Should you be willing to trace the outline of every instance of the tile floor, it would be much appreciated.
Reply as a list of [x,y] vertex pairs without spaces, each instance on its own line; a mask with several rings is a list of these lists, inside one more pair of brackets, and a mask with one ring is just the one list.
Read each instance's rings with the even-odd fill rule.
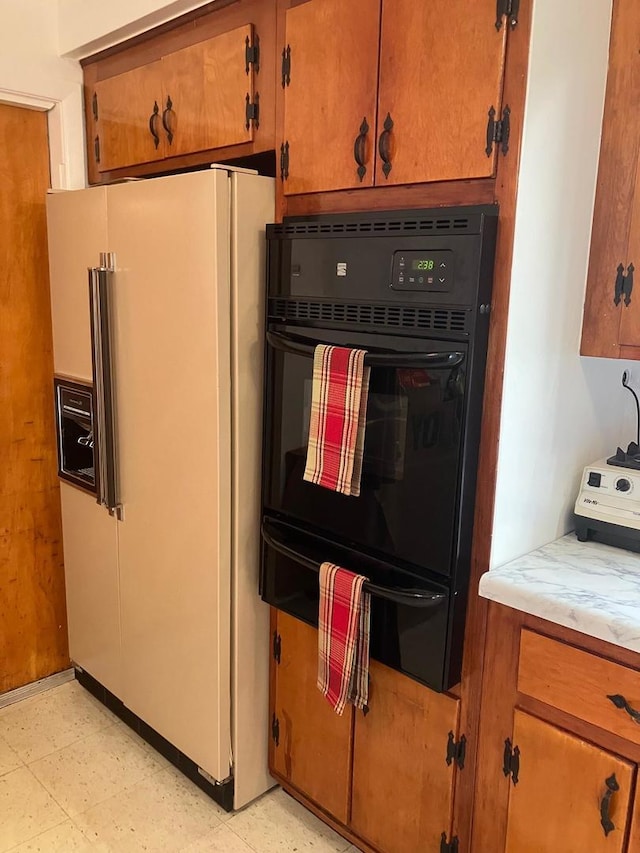
[[175,851],[186,853],[343,853],[355,853],[355,849],[279,789],[269,793],[240,812],[228,815],[75,682],[70,682],[0,710],[0,851],[55,853]]

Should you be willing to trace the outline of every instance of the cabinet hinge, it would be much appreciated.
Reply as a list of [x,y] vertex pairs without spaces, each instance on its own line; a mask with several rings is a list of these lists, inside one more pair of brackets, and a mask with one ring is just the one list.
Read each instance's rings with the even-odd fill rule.
[[245,40],[245,70],[247,75],[249,74],[251,65],[253,65],[256,72],[259,72],[260,66],[260,53],[259,38],[256,33],[253,45],[252,45],[248,35]]
[[279,720],[274,711],[272,719],[271,732],[272,738],[276,746],[279,746]]
[[519,779],[520,759],[520,751],[518,746],[513,747],[510,738],[505,739],[503,766],[503,772],[506,777],[511,776],[514,786],[518,783]]
[[280,155],[280,166],[281,180],[283,181],[287,179],[289,175],[289,145],[288,141],[281,144]]
[[456,765],[463,770],[466,751],[466,736],[462,735],[459,741],[456,743],[453,731],[449,731],[446,756],[446,762],[449,767],[455,760]]
[[290,85],[291,57],[291,49],[288,44],[282,51],[282,89]]
[[507,154],[509,150],[510,128],[510,119],[511,111],[508,105],[502,110],[502,118],[496,121],[496,110],[492,105],[488,112],[488,119],[486,139],[487,143],[485,151],[489,158],[492,154],[494,144],[500,145],[500,149],[503,155]]
[[617,307],[624,296],[624,305],[629,308],[634,282],[634,276],[635,268],[632,262],[627,268],[626,276],[624,273],[624,267],[622,263],[617,267],[617,272],[614,289],[614,303]]
[[447,842],[447,837],[444,831],[441,836],[440,853],[458,853],[459,847],[459,842],[458,837],[453,837],[450,842]]
[[94,142],[94,150],[95,162],[99,164],[100,162],[100,142],[99,135],[96,135]]
[[97,93],[94,91],[92,99],[92,110],[94,121],[98,122],[98,100]]
[[281,636],[274,630],[273,639],[273,657],[277,664],[281,664]]
[[252,103],[249,93],[246,93],[246,129],[249,131],[252,121],[256,129],[259,127],[259,95],[257,92]]
[[508,16],[511,29],[515,29],[518,23],[520,0],[497,0],[496,20],[495,25],[498,32],[502,28],[503,18]]

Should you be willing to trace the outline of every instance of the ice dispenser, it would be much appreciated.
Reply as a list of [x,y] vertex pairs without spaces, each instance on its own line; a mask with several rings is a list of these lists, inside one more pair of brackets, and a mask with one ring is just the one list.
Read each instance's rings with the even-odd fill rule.
[[58,472],[60,477],[92,493],[96,493],[94,438],[93,423],[93,394],[92,385],[64,379],[56,378],[54,382],[55,390],[58,460]]

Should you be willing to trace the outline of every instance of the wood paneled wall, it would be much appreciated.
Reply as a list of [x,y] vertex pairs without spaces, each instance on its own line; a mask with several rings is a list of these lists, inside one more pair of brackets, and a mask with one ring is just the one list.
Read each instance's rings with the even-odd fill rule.
[[49,158],[46,114],[0,104],[0,342],[0,693],[64,669],[69,664],[65,603],[61,519],[55,443],[52,376],[53,371],[46,235],[45,197],[49,182]]

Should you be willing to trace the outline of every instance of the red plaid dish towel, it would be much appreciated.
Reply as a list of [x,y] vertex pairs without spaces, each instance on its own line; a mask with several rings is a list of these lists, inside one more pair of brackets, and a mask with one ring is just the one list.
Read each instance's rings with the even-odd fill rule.
[[314,356],[310,426],[306,465],[302,479],[346,495],[359,496],[363,453],[370,368],[364,365],[365,351],[325,345],[317,345]]
[[321,565],[319,581],[320,589],[318,647],[318,687],[338,715],[342,714],[348,701],[358,708],[364,708],[368,700],[370,613],[370,594],[363,589],[366,578],[348,571],[331,563],[326,562]]

